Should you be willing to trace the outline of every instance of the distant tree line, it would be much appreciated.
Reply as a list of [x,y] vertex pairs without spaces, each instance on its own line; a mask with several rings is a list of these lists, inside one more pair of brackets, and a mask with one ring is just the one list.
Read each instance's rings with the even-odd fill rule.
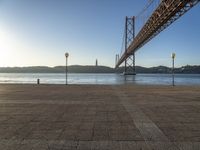
[[[32,67],[0,67],[0,73],[65,73],[65,66],[48,67],[44,66],[34,66]],[[114,68],[109,67],[105,66],[89,66],[71,65],[73,66],[68,66],[68,72],[71,73],[120,73],[124,72],[124,67]],[[147,67],[136,66],[136,73],[162,73],[164,74],[171,73],[171,68],[165,66],[151,67],[147,68]],[[179,68],[175,68],[175,73],[186,74],[200,74],[200,66],[191,66],[187,65]]]

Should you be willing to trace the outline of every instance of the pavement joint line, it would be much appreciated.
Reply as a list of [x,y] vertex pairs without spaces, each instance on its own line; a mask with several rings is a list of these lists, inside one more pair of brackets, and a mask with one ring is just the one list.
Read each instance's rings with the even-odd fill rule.
[[74,101],[68,102],[70,101],[66,101],[60,100],[62,101],[52,100],[47,100],[49,101],[45,100],[34,100],[36,101],[32,100],[16,100],[18,101],[10,100],[0,100],[0,104],[84,104],[93,103],[97,103],[99,102],[89,101]]
[[[64,104],[87,104],[85,105],[91,104],[95,104],[93,103],[98,104],[102,102],[92,101],[67,101],[59,100],[61,101],[53,100],[42,100],[42,101],[37,99],[35,100],[16,100],[18,101],[12,100],[0,100],[0,104],[59,104],[57,105]],[[200,105],[200,103],[196,102],[197,103],[191,102],[160,102],[157,104],[149,102],[148,106],[149,105],[155,105],[160,106],[168,104],[169,105],[174,105],[172,106],[177,105],[184,105],[182,106],[186,105],[189,106],[187,105],[193,106]],[[140,105],[143,105],[143,104],[142,102],[140,102],[136,104]],[[125,103],[124,105],[126,105]],[[146,105],[145,103],[144,106],[145,105]]]
[[[149,141],[147,144],[146,141],[106,141],[102,140],[94,141],[85,141],[79,140],[81,141],[67,140],[43,140],[39,139],[21,140],[13,140],[3,139],[1,140],[0,141],[0,149],[2,145],[3,146],[7,146],[18,145],[18,149],[19,147],[24,145],[35,146],[37,147],[42,145],[44,146],[45,145],[47,149],[57,145],[58,146],[69,146],[76,147],[76,149],[78,149],[82,147],[82,145],[86,145],[91,148],[96,147],[102,148],[100,147],[113,147],[116,145],[120,146],[120,149],[123,150],[123,146],[130,146],[130,144],[132,144],[131,146],[143,148],[145,147],[145,149],[148,143],[152,147],[147,149],[154,150],[170,150],[176,150],[175,147],[163,147],[170,143],[165,142]],[[199,150],[200,148],[200,142],[188,142],[182,141],[184,142],[173,142],[173,144],[175,144],[179,146],[183,150]],[[164,145],[161,147],[156,147],[159,145]]]
[[146,143],[149,147],[151,149],[170,149],[177,150],[181,150],[183,149],[179,147],[170,141],[165,135],[156,125],[156,124],[145,115],[135,103],[135,105],[130,103],[131,100],[130,97],[126,96],[126,94],[118,87],[112,86],[112,88],[113,90],[120,100],[122,105],[123,105],[132,118],[135,125],[138,129],[140,132]]

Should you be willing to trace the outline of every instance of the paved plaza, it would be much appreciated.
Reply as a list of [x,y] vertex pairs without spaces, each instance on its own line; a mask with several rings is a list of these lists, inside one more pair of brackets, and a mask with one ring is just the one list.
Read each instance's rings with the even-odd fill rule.
[[200,150],[200,86],[178,86],[174,87],[168,86],[122,85],[109,86],[103,85],[10,85],[2,84],[0,87],[0,150],[166,150]]

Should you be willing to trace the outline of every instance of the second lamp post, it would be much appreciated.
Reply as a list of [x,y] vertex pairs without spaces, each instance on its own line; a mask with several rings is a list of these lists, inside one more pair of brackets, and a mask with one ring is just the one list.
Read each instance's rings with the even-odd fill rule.
[[68,83],[67,79],[68,67],[68,59],[69,53],[65,53],[66,61],[66,86]]
[[176,54],[174,53],[171,54],[172,60],[172,85],[175,86],[174,81],[174,61]]

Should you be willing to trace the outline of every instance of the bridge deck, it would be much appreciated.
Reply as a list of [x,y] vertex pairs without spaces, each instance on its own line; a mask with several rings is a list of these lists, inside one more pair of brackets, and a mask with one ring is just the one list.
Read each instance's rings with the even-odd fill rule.
[[195,149],[200,149],[200,87],[181,87],[159,86],[111,86],[85,85],[81,86],[77,85],[71,85],[67,86],[61,85],[0,85],[0,149],[8,150],[26,150],[30,149],[41,150],[53,149],[72,150],[86,150],[90,149],[99,150],[103,150],[162,149],[182,149],[186,150]]

